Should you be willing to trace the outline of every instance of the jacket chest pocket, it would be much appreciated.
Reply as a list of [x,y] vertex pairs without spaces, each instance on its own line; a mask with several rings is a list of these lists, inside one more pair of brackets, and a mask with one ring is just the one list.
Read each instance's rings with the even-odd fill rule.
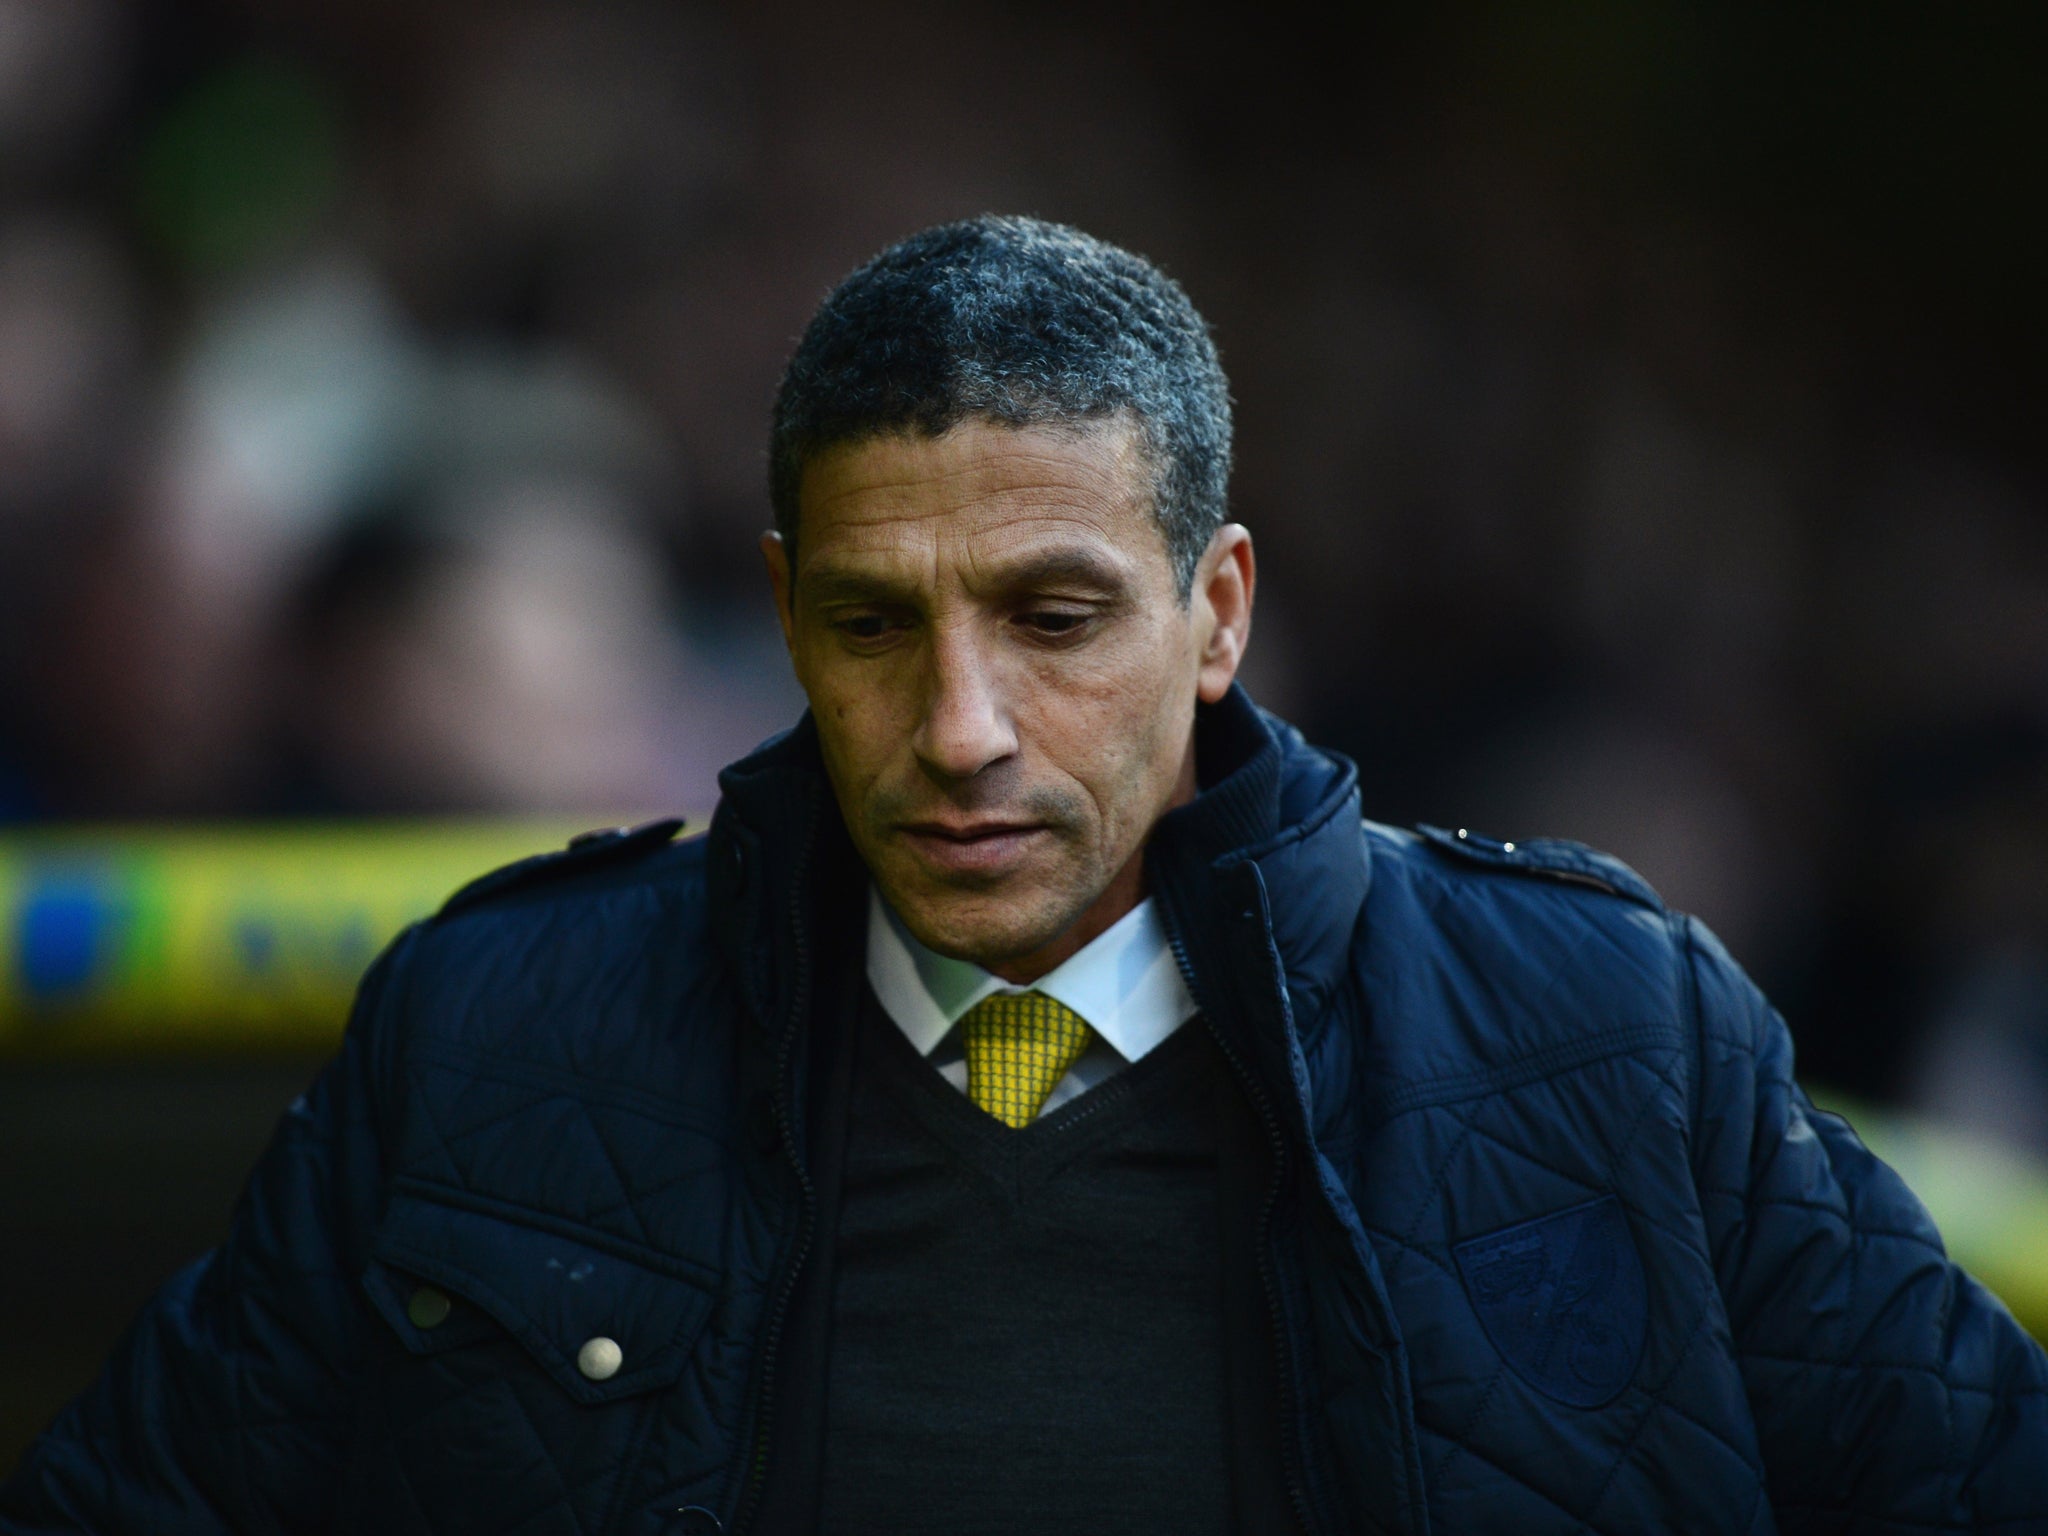
[[636,1258],[512,1219],[405,1191],[394,1198],[374,1241],[363,1283],[377,1319],[339,1529],[501,1531],[585,1533],[603,1527],[606,1502],[654,1394],[674,1385],[689,1359],[712,1302],[707,1287],[651,1255]]

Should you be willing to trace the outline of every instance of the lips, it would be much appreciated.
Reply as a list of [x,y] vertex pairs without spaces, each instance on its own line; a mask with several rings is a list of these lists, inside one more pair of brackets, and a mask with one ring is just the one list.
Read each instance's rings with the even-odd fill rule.
[[1047,834],[1047,829],[1038,823],[988,822],[957,824],[930,822],[906,824],[899,829],[899,835],[927,865],[948,873],[985,875],[998,874],[1023,859],[1035,840]]

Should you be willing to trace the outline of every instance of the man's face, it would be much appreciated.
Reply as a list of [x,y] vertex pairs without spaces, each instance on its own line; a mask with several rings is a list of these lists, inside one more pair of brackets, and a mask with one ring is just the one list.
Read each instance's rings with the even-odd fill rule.
[[812,707],[830,779],[853,840],[889,903],[923,943],[1020,981],[1034,979],[1126,912],[1142,894],[1142,844],[1159,815],[1193,795],[1193,706],[1227,691],[1248,629],[1252,578],[1249,536],[1233,525],[1215,536],[1184,605],[1151,506],[1152,472],[1132,430],[1120,423],[1078,431],[1015,429],[971,419],[940,437],[892,436],[825,451],[805,468],[794,572],[774,535],[763,541],[795,669]]

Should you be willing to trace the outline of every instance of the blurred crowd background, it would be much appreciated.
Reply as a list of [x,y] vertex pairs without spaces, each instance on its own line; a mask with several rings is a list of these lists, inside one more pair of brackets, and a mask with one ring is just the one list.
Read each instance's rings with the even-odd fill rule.
[[492,813],[618,816],[710,809],[715,770],[798,713],[758,569],[767,410],[784,356],[823,291],[877,247],[924,223],[989,209],[1058,217],[1147,253],[1180,279],[1213,322],[1240,408],[1236,504],[1263,561],[1252,691],[1361,765],[1369,815],[1585,839],[1618,853],[1718,929],[1791,1017],[1809,1079],[2048,1151],[2048,539],[2042,450],[2048,104],[2034,8],[1541,1],[1452,9],[705,0],[0,0],[0,822]]

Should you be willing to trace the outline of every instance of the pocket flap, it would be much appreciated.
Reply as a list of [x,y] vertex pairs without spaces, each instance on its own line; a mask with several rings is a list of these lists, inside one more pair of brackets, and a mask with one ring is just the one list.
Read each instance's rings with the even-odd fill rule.
[[[709,1312],[711,1297],[704,1287],[684,1276],[503,1216],[400,1191],[392,1200],[371,1248],[374,1258],[364,1282],[374,1306],[410,1352],[429,1355],[503,1331],[517,1340],[564,1390],[579,1402],[600,1403],[674,1382]],[[423,1282],[448,1294],[452,1305],[422,1327],[412,1303]],[[599,1344],[585,1355],[586,1345],[610,1339],[616,1352]]]

